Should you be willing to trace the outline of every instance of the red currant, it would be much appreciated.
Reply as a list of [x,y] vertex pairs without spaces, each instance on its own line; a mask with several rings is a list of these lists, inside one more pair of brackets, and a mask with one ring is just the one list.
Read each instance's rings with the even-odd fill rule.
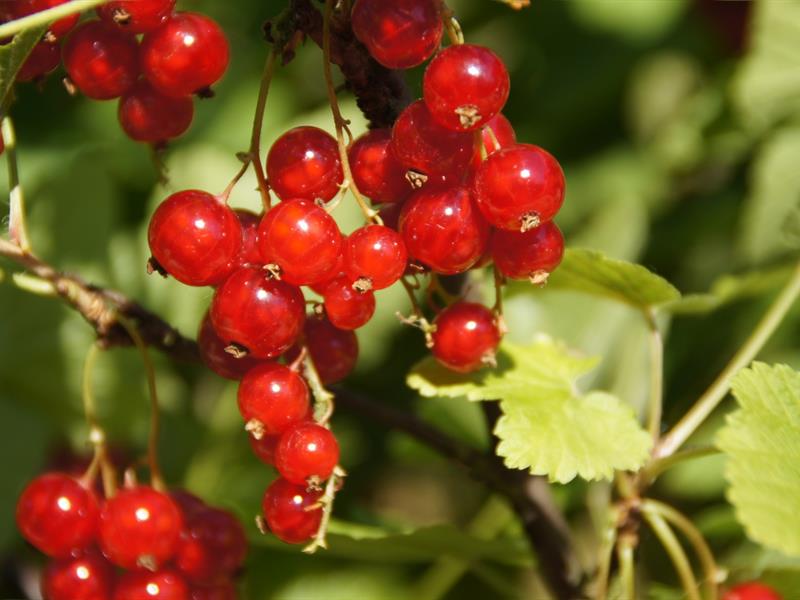
[[391,203],[400,202],[408,197],[412,189],[405,177],[405,170],[390,149],[391,137],[391,129],[374,129],[356,139],[349,149],[348,154],[354,181],[359,190],[375,203]]
[[[327,385],[338,382],[346,378],[354,369],[359,352],[358,340],[354,332],[337,328],[324,318],[308,318],[304,328],[304,338],[308,351],[323,384]],[[296,356],[297,352],[292,353]]]
[[48,473],[38,477],[28,484],[17,502],[16,513],[17,526],[25,539],[46,555],[56,557],[65,557],[75,551],[87,548],[94,540],[97,534],[99,514],[98,502],[94,493],[71,476],[59,473]]
[[35,46],[22,65],[16,76],[17,81],[23,82],[27,82],[39,79],[56,69],[61,62],[61,48],[58,44],[54,44],[46,42],[39,42]]
[[164,95],[156,90],[146,81],[140,81],[119,100],[118,117],[122,128],[129,137],[136,141],[153,143],[166,141],[178,137],[188,130],[193,118],[194,106],[191,97],[176,98]]
[[207,367],[222,377],[231,380],[240,380],[249,370],[264,362],[250,356],[238,358],[226,351],[227,344],[217,335],[211,322],[208,311],[202,320],[197,339],[201,358]]
[[359,292],[353,289],[352,282],[346,277],[342,276],[328,284],[324,292],[324,306],[327,317],[334,326],[340,329],[350,330],[359,328],[366,324],[374,315],[376,304],[374,295],[371,291]]
[[331,476],[339,458],[339,448],[338,443],[331,431],[322,426],[312,422],[302,422],[294,425],[285,431],[280,437],[275,453],[275,465],[281,476],[291,483],[302,484],[311,478],[321,481],[327,480]]
[[255,427],[255,437],[280,434],[294,424],[305,418],[308,413],[310,405],[308,388],[304,380],[294,371],[286,366],[275,364],[266,364],[255,368],[248,372],[242,380],[238,389],[238,406],[244,420]]
[[443,32],[443,23],[439,8],[439,3],[435,0],[394,0],[390,3],[383,0],[356,0],[352,10],[352,26],[354,34],[367,48],[372,56],[381,64],[391,69],[407,69],[418,65],[428,59],[439,46]]
[[480,166],[475,176],[474,191],[479,207],[488,221],[498,228],[524,232],[552,219],[560,209],[564,199],[565,189],[564,175],[559,164],[553,156],[539,147],[528,144],[516,144],[493,153]]
[[[66,3],[70,0],[14,0],[11,7],[11,16],[16,19],[31,15]],[[78,22],[80,15],[76,12],[75,14],[64,17],[49,25],[47,36],[54,39],[46,41],[54,41],[64,36],[75,27]]]
[[337,140],[317,127],[303,126],[291,129],[276,140],[270,149],[266,161],[266,168],[270,187],[282,199],[330,200],[339,192],[343,177]]
[[464,373],[474,371],[487,364],[492,364],[501,336],[495,316],[490,310],[479,304],[460,301],[442,311],[434,321],[435,329],[433,336],[432,353],[439,362],[451,370]]
[[197,515],[202,514],[209,508],[201,499],[187,490],[179,489],[170,490],[170,496],[179,508],[184,519],[184,523],[189,520],[195,518]]
[[399,232],[399,223],[401,214],[406,202],[402,203],[397,203],[385,205],[379,212],[379,215],[385,226]]
[[[516,134],[511,124],[508,120],[502,113],[499,113],[484,125],[481,131],[481,140],[487,156],[488,156],[501,149],[516,144]],[[473,170],[477,170],[484,159],[480,148],[476,148],[472,164]]]
[[190,594],[190,600],[237,600],[238,596],[234,584],[228,581],[224,581],[209,585],[192,587]]
[[189,588],[185,580],[176,571],[166,570],[151,572],[144,569],[123,574],[119,579],[114,591],[113,600],[190,600]]
[[247,546],[245,533],[239,521],[228,512],[214,508],[207,508],[186,519],[186,527],[183,532],[174,563],[184,577],[194,583],[210,583],[232,575],[240,568],[246,556]]
[[248,436],[251,448],[256,457],[264,463],[268,465],[274,465],[274,459],[275,451],[280,436],[272,436],[265,435],[260,440],[252,436]]
[[113,0],[98,7],[97,11],[101,19],[110,24],[132,33],[145,33],[157,28],[165,21],[174,8],[176,0]]
[[128,569],[143,567],[154,569],[160,567],[173,557],[178,547],[180,533],[184,525],[180,509],[171,497],[146,486],[140,486],[120,491],[107,501],[101,512],[100,525],[100,546],[107,558],[116,565]]
[[229,61],[229,46],[225,35],[217,23],[205,15],[189,12],[179,12],[169,17],[156,29],[146,34],[142,40],[141,59],[143,72],[152,85],[165,94],[178,97],[187,96],[205,90],[217,82],[226,71]]
[[334,276],[342,246],[342,236],[335,220],[321,207],[309,200],[285,200],[270,210],[263,219],[258,230],[258,246],[263,262],[277,264],[281,270],[281,278],[294,285],[308,285],[328,280]]
[[80,556],[67,558],[50,562],[44,572],[42,578],[42,595],[47,600],[111,600],[114,581],[114,574],[112,565],[98,553],[92,552]]
[[63,60],[65,68],[73,84],[84,94],[90,98],[98,100],[105,100],[119,97],[133,87],[140,73],[138,42],[134,36],[122,33],[97,20],[82,23],[68,38],[63,47]]
[[158,208],[151,219],[148,232],[149,245],[155,261],[168,273],[184,284],[195,286],[218,285],[230,274],[234,267],[242,247],[242,228],[236,214],[221,199],[203,191],[189,190],[176,193],[167,198]]
[[295,485],[280,477],[268,487],[263,498],[262,508],[265,520],[269,528],[275,536],[287,543],[300,543],[310,540],[317,532],[320,526],[322,515],[322,508],[318,504],[322,493],[318,491],[309,491],[305,485]]
[[211,319],[217,334],[226,342],[240,346],[257,358],[273,358],[281,354],[295,342],[302,330],[305,314],[305,301],[299,288],[273,278],[268,272],[250,267],[236,270],[215,293],[211,309]]
[[262,217],[252,212],[242,209],[234,209],[242,227],[243,237],[242,248],[237,262],[238,266],[257,266],[263,264],[257,243],[258,231],[258,227],[261,221]]
[[355,282],[354,287],[360,291],[378,290],[386,288],[398,281],[405,271],[408,258],[406,247],[401,236],[395,231],[387,227],[378,225],[368,225],[355,231],[346,239],[344,247],[344,270],[351,282]]
[[723,596],[723,600],[783,600],[781,595],[771,587],[759,582],[746,582],[738,585],[732,588]]
[[539,284],[544,283],[549,275],[561,262],[564,251],[564,239],[558,227],[552,222],[547,222],[536,228],[523,233],[514,231],[496,230],[492,236],[491,245],[491,253],[495,264],[500,273],[511,279],[529,279],[533,282]]
[[414,194],[405,205],[400,218],[400,230],[411,257],[421,262],[437,273],[449,275],[464,272],[474,266],[486,251],[489,237],[489,228],[473,201],[469,189],[459,186],[427,186]]

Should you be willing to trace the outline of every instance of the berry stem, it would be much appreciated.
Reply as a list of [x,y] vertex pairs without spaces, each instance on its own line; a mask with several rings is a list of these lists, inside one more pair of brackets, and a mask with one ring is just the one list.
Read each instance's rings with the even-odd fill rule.
[[623,592],[621,597],[632,599],[636,599],[636,593],[634,565],[634,544],[630,536],[624,536],[619,539],[617,545],[617,554],[620,574],[619,575]]
[[304,346],[301,351],[304,375],[311,389],[314,399],[314,420],[321,425],[326,427],[334,411],[334,395],[325,388],[306,346]]
[[0,39],[10,38],[14,35],[20,32],[49,24],[62,18],[78,13],[92,9],[106,2],[108,0],[72,0],[52,8],[34,13],[22,18],[13,20],[0,26]]
[[409,298],[412,308],[412,315],[408,318],[398,312],[397,315],[403,323],[421,329],[425,335],[426,345],[429,349],[433,344],[432,334],[435,329],[424,316],[415,294],[415,290],[420,286],[415,286],[408,282],[404,276],[400,280]]
[[655,313],[651,308],[645,314],[650,333],[649,337],[650,381],[648,412],[648,429],[655,445],[660,437],[663,406],[663,339]]
[[306,546],[303,550],[304,553],[313,554],[320,548],[327,549],[327,533],[336,493],[341,487],[343,480],[346,475],[345,471],[338,465],[334,469],[333,473],[326,484],[324,493],[319,502],[322,506],[323,513],[319,528],[311,543]]
[[228,204],[231,193],[246,172],[251,161],[250,161],[249,157],[243,164],[230,182],[218,197],[223,203]]
[[618,510],[612,508],[609,514],[607,523],[603,529],[598,562],[598,568],[595,587],[596,590],[595,595],[596,600],[607,600],[609,580],[614,549],[617,539]]
[[675,534],[664,518],[657,512],[653,511],[652,507],[648,510],[643,508],[643,515],[670,558],[678,575],[685,593],[688,600],[701,600],[696,579],[692,571],[690,563],[686,554]]
[[493,267],[495,298],[495,303],[493,307],[493,311],[498,317],[502,318],[504,309],[503,304],[503,297],[502,293],[505,282],[504,278],[495,265]]
[[720,450],[710,445],[680,450],[668,456],[652,461],[638,474],[639,486],[640,490],[649,485],[661,474],[670,468],[685,461],[720,453]]
[[17,142],[14,126],[10,117],[5,116],[2,121],[2,136],[5,147],[9,184],[9,223],[8,227],[10,240],[17,244],[24,254],[28,254],[32,251],[27,229],[23,191],[20,183],[16,152]]
[[450,7],[443,3],[442,16],[447,33],[452,45],[461,45],[465,43],[463,31],[460,24],[454,15],[454,11]]
[[266,178],[260,152],[262,130],[265,112],[269,91],[277,62],[277,54],[274,48],[268,54],[262,75],[254,118],[248,161],[252,164],[256,176],[264,210],[268,211],[271,206],[271,199],[269,193],[269,184]]
[[[107,498],[112,497],[116,492],[117,475],[114,468],[109,459],[106,444],[106,435],[99,423],[96,413],[96,404],[92,388],[92,376],[97,357],[102,348],[95,342],[90,347],[85,359],[82,380],[82,396],[84,413],[89,429],[89,440],[94,448],[93,463],[98,463],[101,470],[104,493]],[[87,478],[90,471],[87,470]]]

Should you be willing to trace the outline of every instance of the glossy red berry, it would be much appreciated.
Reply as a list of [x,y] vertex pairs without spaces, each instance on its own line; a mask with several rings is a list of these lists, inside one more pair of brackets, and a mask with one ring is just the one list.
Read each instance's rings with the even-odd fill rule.
[[188,584],[182,576],[173,570],[165,570],[153,572],[146,570],[138,570],[123,574],[119,579],[114,591],[113,600],[190,600]]
[[468,189],[460,186],[427,186],[414,194],[405,205],[400,218],[400,232],[404,240],[410,256],[438,273],[448,275],[464,272],[476,264],[488,247],[489,227],[477,208]]
[[248,436],[251,448],[256,457],[264,463],[268,465],[274,465],[274,458],[275,452],[279,438],[279,436],[268,436],[268,435],[258,439],[252,436]]
[[240,412],[255,437],[280,434],[294,424],[302,420],[307,416],[310,406],[308,385],[295,371],[285,366],[276,364],[266,364],[255,368],[248,372],[242,380],[238,389],[238,404]]
[[439,3],[435,0],[394,0],[390,2],[383,0],[356,0],[352,12],[352,25],[354,34],[367,48],[372,56],[381,64],[391,69],[407,69],[418,65],[428,59],[439,46],[443,31],[443,23],[439,8]]
[[301,332],[305,318],[305,301],[299,288],[275,279],[263,270],[247,267],[235,271],[215,293],[211,309],[211,319],[218,336],[228,344],[236,344],[258,358],[273,358],[281,354],[295,342]]
[[65,557],[76,551],[85,549],[94,542],[98,529],[99,509],[95,494],[69,475],[58,473],[48,473],[38,477],[26,486],[17,503],[16,512],[17,526],[25,539],[46,555],[54,557]]
[[368,322],[374,314],[376,306],[374,294],[370,291],[360,292],[353,289],[352,281],[348,277],[341,276],[327,285],[324,294],[324,303],[325,313],[332,324],[339,329],[351,330],[360,328]]
[[339,460],[339,448],[338,443],[330,430],[313,422],[302,422],[294,425],[285,431],[280,437],[275,453],[275,466],[283,478],[292,483],[300,485],[312,478],[321,481],[325,481],[332,475],[333,471]]
[[209,508],[201,499],[189,491],[181,489],[175,489],[170,491],[170,496],[179,508],[184,519],[184,525],[187,520],[194,518],[196,515],[203,514]]
[[221,339],[216,333],[211,322],[208,311],[202,320],[198,334],[197,341],[201,358],[206,366],[222,377],[231,380],[239,380],[251,369],[264,362],[251,356],[246,356],[238,358],[226,350],[228,344]]
[[17,81],[24,82],[28,82],[41,78],[56,69],[61,62],[61,45],[44,42],[38,42],[21,66],[16,77]]
[[113,0],[98,7],[97,12],[101,19],[105,22],[126,31],[137,34],[150,31],[160,26],[170,14],[174,8],[176,0]]
[[344,251],[344,269],[347,276],[354,285],[354,289],[361,291],[378,290],[386,288],[398,281],[405,271],[408,259],[407,251],[402,238],[397,232],[387,227],[378,225],[368,225],[355,231],[345,240]]
[[140,73],[138,41],[131,35],[122,33],[97,20],[82,23],[69,37],[64,44],[62,56],[64,65],[71,81],[81,92],[90,98],[98,100],[105,100],[120,97],[133,87]]
[[144,567],[153,569],[161,567],[173,557],[178,547],[179,537],[184,525],[181,512],[174,500],[168,495],[145,486],[140,486],[129,489],[123,489],[107,501],[101,512],[99,535],[100,547],[107,558],[116,565],[128,569]]
[[401,214],[406,202],[401,203],[389,204],[381,208],[379,215],[385,226],[399,232],[399,223]]
[[[11,8],[11,16],[17,19],[37,13],[66,3],[70,0],[13,0]],[[60,19],[49,25],[46,36],[54,39],[47,41],[54,41],[66,35],[69,31],[73,29],[78,22],[80,15],[77,13]]]
[[291,543],[300,543],[310,540],[317,532],[320,526],[322,515],[322,507],[317,505],[321,496],[321,491],[309,491],[305,484],[295,485],[280,477],[268,487],[263,498],[262,509],[265,521],[273,534],[284,542]]
[[487,220],[496,227],[516,231],[525,231],[552,219],[558,212],[564,200],[565,182],[561,167],[554,157],[541,148],[528,144],[516,144],[493,153],[480,166],[475,176],[474,191],[477,203]]
[[484,149],[487,157],[502,148],[505,148],[516,144],[516,134],[511,124],[508,120],[502,113],[499,113],[486,123],[481,130],[481,141],[484,148],[476,147],[472,165],[473,170],[477,170],[484,158],[482,152]]
[[182,283],[195,286],[218,285],[233,271],[242,247],[242,228],[236,214],[221,199],[203,191],[188,190],[176,193],[167,198],[158,208],[151,219],[148,232],[149,245],[154,259],[166,272]]
[[258,227],[263,217],[247,210],[241,209],[234,209],[242,227],[243,238],[241,251],[237,262],[238,266],[257,266],[263,264],[259,250],[257,241],[258,235]]
[[404,167],[413,172],[406,175],[414,187],[419,188],[429,180],[439,180],[443,178],[459,181],[463,179],[473,155],[473,137],[470,133],[453,131],[442,126],[431,115],[424,102],[420,100],[407,107],[399,116],[393,127],[391,148],[397,158]]
[[152,143],[163,142],[178,137],[187,131],[192,121],[194,113],[194,103],[190,97],[176,98],[164,95],[156,90],[146,81],[141,81],[119,99],[118,118],[123,129],[130,138],[136,141]]
[[225,35],[217,23],[205,15],[189,12],[179,12],[170,16],[156,29],[146,34],[142,40],[141,57],[142,70],[152,85],[165,94],[178,97],[188,96],[207,89],[218,81],[226,71],[229,61],[229,46]]
[[[358,339],[353,331],[339,329],[330,323],[328,319],[316,317],[307,319],[304,329],[304,339],[309,353],[322,382],[326,385],[336,383],[346,378],[355,368],[359,350]],[[296,352],[292,353],[296,356]]]
[[241,566],[247,554],[247,543],[245,533],[239,521],[228,512],[214,508],[207,508],[203,511],[197,512],[186,519],[186,525],[181,537],[174,563],[184,577],[192,583],[210,583],[232,576]]
[[263,263],[273,263],[281,268],[281,278],[287,282],[296,285],[309,285],[328,280],[334,276],[342,248],[343,239],[336,222],[326,210],[309,200],[285,200],[270,210],[263,219],[258,230],[258,245]]
[[778,592],[768,585],[758,582],[746,582],[738,585],[732,588],[723,596],[723,600],[784,600]]
[[502,275],[511,279],[528,279],[537,284],[544,283],[549,275],[561,262],[564,251],[564,239],[558,227],[552,222],[542,224],[536,228],[523,233],[514,231],[496,230],[492,236],[491,245],[491,254],[496,267]]
[[376,204],[401,202],[408,197],[412,189],[405,176],[405,169],[391,151],[391,129],[373,129],[355,140],[348,150],[348,156],[354,181],[359,190]]
[[343,177],[337,141],[326,132],[316,127],[303,126],[291,129],[276,140],[270,149],[266,162],[266,169],[271,189],[282,199],[330,200],[339,192]]
[[460,301],[443,310],[436,318],[434,324],[436,328],[433,334],[432,353],[439,362],[451,370],[464,373],[474,371],[488,364],[492,364],[501,336],[495,316],[489,309],[479,304]]
[[111,600],[114,581],[114,573],[112,565],[97,552],[91,552],[83,555],[56,560],[49,563],[42,576],[42,594],[45,600]]
[[223,581],[212,584],[200,586],[196,585],[191,588],[190,595],[190,600],[237,600],[238,596],[234,584],[228,581]]

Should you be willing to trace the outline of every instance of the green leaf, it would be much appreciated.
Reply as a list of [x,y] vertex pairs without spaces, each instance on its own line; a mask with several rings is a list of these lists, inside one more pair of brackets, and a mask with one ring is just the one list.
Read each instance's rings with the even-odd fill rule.
[[732,382],[733,393],[740,407],[728,417],[726,426],[718,433],[717,444],[729,457],[724,473],[729,484],[728,497],[749,537],[759,543],[794,556],[800,556],[800,529],[787,525],[795,522],[800,509],[800,413],[800,374],[785,365],[770,366],[762,363],[754,363],[751,367],[740,372]]
[[29,54],[42,37],[48,25],[44,25],[21,32],[15,35],[10,43],[0,47],[0,106],[4,106],[9,93],[20,68]]
[[437,364],[432,358],[424,360],[414,368],[407,378],[407,384],[425,396],[466,397],[469,401],[499,400],[502,414],[494,433],[501,439],[496,450],[510,468],[529,469],[532,474],[548,476],[552,481],[566,483],[578,476],[588,480],[610,478],[615,470],[634,470],[641,466],[647,458],[651,443],[650,437],[639,426],[632,409],[610,394],[594,391],[582,396],[576,386],[577,379],[591,370],[597,363],[596,359],[573,356],[561,345],[547,338],[541,338],[530,346],[521,346],[508,342],[504,343],[499,354],[497,367],[469,374],[454,373]]

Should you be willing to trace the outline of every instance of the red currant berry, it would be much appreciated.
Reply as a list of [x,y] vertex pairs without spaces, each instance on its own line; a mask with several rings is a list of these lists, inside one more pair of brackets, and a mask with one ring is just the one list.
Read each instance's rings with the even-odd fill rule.
[[47,600],[111,600],[114,581],[114,572],[111,564],[97,552],[91,552],[76,558],[72,557],[50,562],[44,572],[42,578],[42,595]]
[[275,452],[279,438],[279,436],[263,436],[260,440],[252,436],[248,436],[251,448],[253,452],[259,460],[268,465],[274,465],[274,458]]
[[185,580],[178,573],[171,570],[165,570],[153,572],[145,570],[138,570],[123,574],[119,579],[114,591],[113,600],[190,600],[189,588]]
[[[14,0],[11,9],[11,16],[16,19],[31,15],[66,3],[70,0]],[[62,18],[49,25],[46,36],[46,41],[54,41],[63,37],[74,28],[78,22],[80,15],[77,13]]]
[[554,157],[539,147],[528,144],[516,144],[493,153],[480,166],[475,176],[474,193],[479,207],[488,221],[498,228],[516,231],[526,231],[552,219],[558,212],[564,200],[565,182],[561,167]]
[[277,264],[281,270],[281,278],[294,285],[307,285],[329,280],[335,273],[342,246],[342,236],[336,222],[323,208],[308,200],[285,200],[270,210],[263,219],[258,230],[258,246],[263,262]]
[[139,49],[137,39],[131,35],[123,34],[99,21],[95,20],[82,23],[69,37],[63,47],[63,60],[65,68],[73,84],[87,97],[98,100],[105,100],[119,97],[133,87],[139,75]]
[[148,232],[149,245],[155,261],[169,274],[182,283],[193,286],[219,285],[234,269],[242,244],[242,229],[236,214],[221,199],[203,191],[187,190],[170,195],[158,208],[151,219]]
[[281,354],[295,342],[302,330],[305,314],[305,301],[299,288],[273,278],[265,271],[248,267],[235,271],[215,293],[211,309],[211,319],[217,334],[226,342],[240,346],[257,358],[273,358]]
[[426,105],[433,116],[441,125],[456,131],[471,131],[478,128],[500,112],[508,99],[510,87],[509,75],[503,63],[497,55],[487,48],[469,44],[451,45],[438,53],[428,66],[425,72],[423,82],[423,94]]
[[332,475],[333,471],[339,460],[339,446],[331,431],[313,422],[304,422],[295,424],[284,432],[281,436],[275,451],[275,466],[283,478],[292,483],[300,485],[313,478],[319,481],[325,481]]
[[781,595],[771,587],[759,582],[746,582],[738,585],[732,588],[723,596],[723,600],[783,600]]
[[165,94],[178,97],[188,96],[206,89],[216,83],[226,71],[229,61],[229,45],[224,33],[216,22],[204,15],[190,12],[179,12],[169,17],[156,29],[146,34],[142,40],[141,59],[143,72],[152,85]]
[[268,487],[263,498],[262,508],[265,520],[269,528],[275,536],[287,543],[297,544],[310,540],[317,532],[320,526],[322,515],[321,506],[317,506],[321,495],[321,491],[309,491],[305,485],[295,485],[280,477]]
[[147,81],[140,81],[119,100],[118,117],[122,128],[129,137],[136,141],[153,143],[166,141],[178,137],[188,130],[193,118],[194,106],[191,97],[176,98],[164,95],[156,90]]
[[262,219],[262,217],[252,212],[242,209],[234,209],[242,227],[243,237],[242,248],[239,257],[238,266],[258,266],[263,264],[257,243],[258,231],[258,227]]
[[[486,123],[481,130],[481,140],[487,156],[488,156],[501,149],[516,144],[516,134],[511,124],[508,120],[502,113],[499,113]],[[483,161],[482,148],[477,148],[474,155],[472,165],[473,170],[477,170]]]
[[98,14],[103,21],[126,31],[137,34],[148,32],[157,28],[165,21],[174,8],[176,0],[113,0],[97,8]]
[[180,489],[170,490],[170,496],[179,508],[184,519],[184,523],[198,515],[206,512],[209,508],[201,499],[187,490]]
[[492,236],[491,245],[491,254],[497,268],[502,275],[511,279],[530,279],[533,283],[540,284],[545,282],[550,274],[561,262],[564,251],[564,239],[558,227],[552,222],[548,222],[534,229],[522,233],[514,231],[496,230]]
[[100,520],[100,545],[106,557],[115,564],[126,569],[135,569],[141,567],[153,569],[159,568],[173,557],[178,547],[180,533],[184,525],[180,509],[171,497],[146,486],[139,486],[134,488],[121,490],[113,497],[108,500],[102,510]]
[[401,202],[408,197],[412,189],[405,177],[405,169],[396,158],[390,148],[391,140],[391,129],[374,129],[358,138],[349,148],[348,155],[354,181],[359,190],[377,204]]
[[45,42],[39,42],[35,46],[22,65],[16,76],[17,81],[23,82],[27,82],[39,79],[56,69],[61,62],[61,49],[59,45]]
[[195,586],[191,588],[190,595],[190,600],[237,600],[238,596],[234,584],[228,581],[224,581],[204,586]]
[[430,179],[439,179],[443,177],[459,181],[466,172],[473,154],[473,137],[470,133],[452,131],[438,124],[427,109],[424,102],[420,100],[412,104],[401,113],[393,127],[391,149],[404,167],[413,172],[406,175],[413,187],[419,188]]
[[[331,324],[329,320],[317,317],[307,319],[304,329],[304,338],[307,349],[321,380],[324,385],[336,383],[344,379],[352,372],[355,367],[359,352],[358,340],[354,332],[340,329]],[[296,350],[292,355],[297,356]]]
[[399,232],[399,223],[401,214],[406,202],[402,203],[398,203],[386,205],[379,210],[379,215],[385,226]]
[[264,362],[250,356],[238,358],[226,351],[227,344],[217,335],[211,322],[209,313],[206,313],[201,323],[197,340],[201,358],[207,367],[222,377],[231,380],[240,380],[249,370]]
[[16,509],[16,523],[25,539],[46,555],[54,557],[65,557],[78,550],[82,550],[91,545],[97,534],[99,514],[98,502],[94,493],[69,475],[58,473],[48,473],[38,477],[28,484],[18,501]]
[[464,373],[474,371],[487,364],[492,364],[501,336],[495,316],[490,310],[479,304],[460,301],[443,310],[434,321],[435,329],[433,336],[432,352],[435,358],[446,367],[454,371]]
[[286,366],[275,364],[264,364],[249,371],[242,380],[238,389],[238,404],[241,415],[251,428],[256,437],[280,434],[294,424],[305,418],[308,413],[310,405],[308,387],[303,379],[294,371]]
[[207,508],[203,511],[195,513],[192,517],[186,519],[186,527],[181,535],[181,539],[174,562],[180,573],[193,583],[210,583],[233,575],[241,566],[246,556],[247,544],[244,530],[238,520],[228,512],[214,508]]
[[342,276],[329,283],[324,292],[324,306],[327,317],[334,326],[340,329],[350,330],[359,328],[366,324],[374,315],[376,304],[374,295],[371,291],[359,292],[353,289],[352,282],[346,277]]
[[304,126],[291,129],[276,140],[270,149],[265,163],[270,187],[282,199],[330,200],[339,192],[343,177],[337,141],[330,135],[317,127]]
[[400,230],[411,257],[419,261],[436,272],[447,275],[465,272],[477,263],[488,247],[489,228],[473,201],[468,188],[458,186],[428,186],[415,193],[405,205],[400,218]]
[[390,286],[400,279],[406,269],[408,257],[406,248],[402,238],[397,232],[387,227],[378,225],[368,225],[355,231],[346,239],[344,249],[344,270],[357,291],[381,290]]
[[356,0],[352,12],[352,26],[354,34],[367,48],[375,60],[390,69],[407,69],[418,65],[428,59],[439,46],[443,31],[443,23],[437,0],[394,0],[390,3],[383,0]]

